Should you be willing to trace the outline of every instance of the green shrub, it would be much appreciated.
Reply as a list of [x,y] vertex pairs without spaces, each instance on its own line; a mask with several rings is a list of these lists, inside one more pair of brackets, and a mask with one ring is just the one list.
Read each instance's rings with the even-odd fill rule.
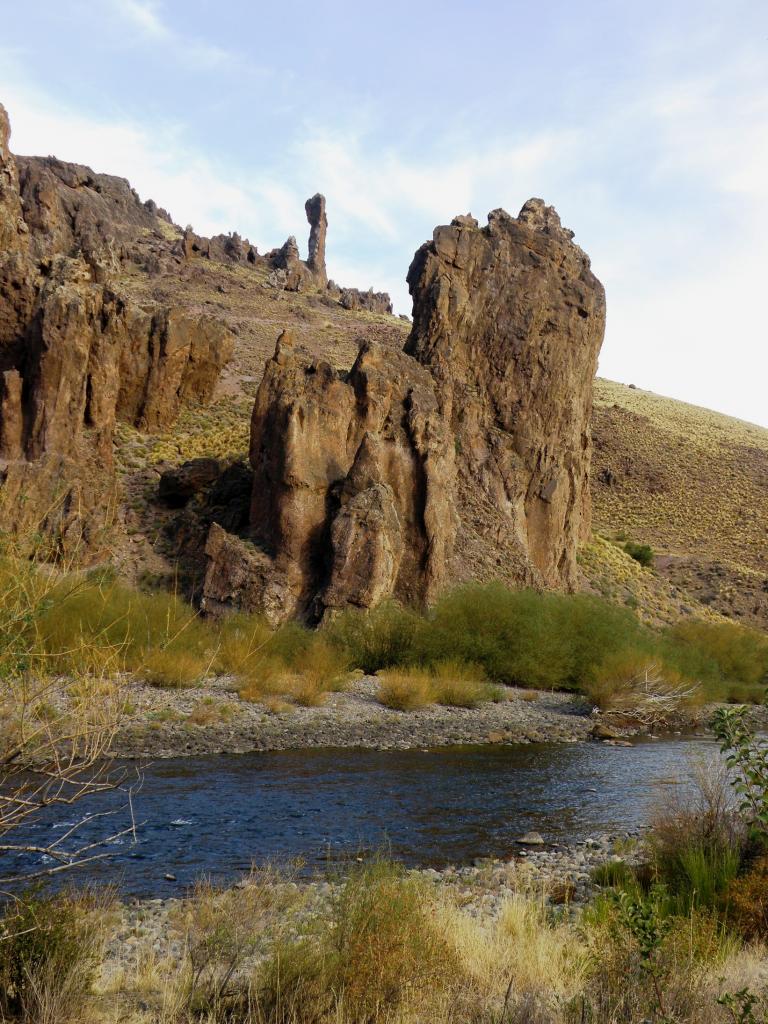
[[678,623],[666,631],[662,640],[665,658],[689,678],[696,678],[707,684],[712,697],[727,698],[737,687],[736,694],[754,700],[768,683],[768,635],[734,623],[723,623],[692,620]]
[[654,559],[654,553],[651,545],[627,541],[624,545],[624,550],[632,558],[644,567],[648,567],[652,566]]
[[404,608],[393,602],[385,602],[373,610],[365,611],[350,609],[341,613],[327,628],[326,633],[330,641],[347,652],[352,665],[367,674],[375,674],[380,669],[411,664],[415,661],[415,639],[424,622],[416,612]]
[[581,689],[607,654],[617,650],[653,644],[651,635],[630,611],[587,595],[564,595],[511,590],[499,583],[465,585],[443,596],[416,636],[416,661],[428,665],[451,659],[481,665],[490,680],[527,687]]
[[101,931],[96,907],[83,898],[66,895],[47,898],[36,892],[11,901],[0,919],[0,1018],[32,1024],[56,1024],[78,1017],[95,977],[101,945]]

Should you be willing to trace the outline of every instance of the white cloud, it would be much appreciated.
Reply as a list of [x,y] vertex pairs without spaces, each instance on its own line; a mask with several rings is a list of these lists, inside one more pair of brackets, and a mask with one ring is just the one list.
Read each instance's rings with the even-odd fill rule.
[[148,0],[113,0],[113,6],[118,14],[132,23],[147,35],[160,39],[167,37],[172,33],[162,20],[158,12],[156,4]]
[[164,53],[169,55],[173,59],[196,69],[215,70],[224,67],[236,68],[240,70],[255,70],[241,56],[226,49],[198,39],[188,37],[172,28],[162,16],[161,9],[156,0],[111,0],[112,8],[117,16],[131,25],[148,41],[165,45]]

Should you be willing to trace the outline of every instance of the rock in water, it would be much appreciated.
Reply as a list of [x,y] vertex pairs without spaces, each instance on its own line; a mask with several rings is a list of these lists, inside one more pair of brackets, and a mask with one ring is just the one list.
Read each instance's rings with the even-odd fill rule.
[[572,242],[573,233],[563,228],[556,212],[539,199],[530,199],[515,219],[502,210],[493,211],[482,229],[472,217],[457,217],[451,225],[435,228],[433,240],[419,249],[407,275],[413,302],[413,328],[405,350],[430,370],[436,384],[441,410],[456,440],[458,478],[457,505],[461,522],[453,575],[498,576],[497,558],[514,566],[510,578],[529,584],[571,588],[575,586],[577,545],[589,536],[592,384],[605,328],[605,295],[585,253]]
[[[254,478],[250,520],[252,546],[227,541],[217,532],[209,538],[206,606],[220,610],[228,604],[267,609],[273,622],[296,614],[313,621],[347,606],[368,608],[391,596],[410,603],[429,603],[446,582],[503,577],[513,583],[568,588],[576,584],[576,546],[588,535],[591,386],[604,329],[604,290],[553,209],[537,199],[527,202],[517,219],[497,209],[482,230],[469,215],[435,230],[433,240],[418,250],[407,277],[414,300],[414,326],[403,353],[364,346],[349,373],[338,373],[325,361],[299,359],[289,332],[282,333],[259,388],[252,417],[250,455]],[[227,575],[238,581],[228,596]]]

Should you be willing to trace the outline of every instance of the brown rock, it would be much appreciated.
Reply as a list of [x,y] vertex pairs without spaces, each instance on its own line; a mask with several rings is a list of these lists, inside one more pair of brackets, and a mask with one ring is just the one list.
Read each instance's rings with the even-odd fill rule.
[[270,557],[246,541],[227,532],[214,522],[210,527],[205,552],[208,560],[201,605],[203,612],[213,616],[235,609],[263,614],[274,627],[297,613],[296,597],[297,584],[277,568]]
[[23,442],[22,387],[21,377],[17,370],[8,370],[3,373],[0,383],[0,459],[11,460],[21,458]]
[[0,254],[23,248],[24,228],[19,190],[17,166],[14,157],[10,154],[9,143],[11,131],[9,119],[5,109],[0,103]]
[[253,540],[274,560],[275,571],[295,589],[296,608],[313,620],[328,610],[354,604],[367,607],[392,594],[404,601],[431,601],[442,582],[456,524],[452,506],[454,446],[438,413],[432,379],[427,372],[404,354],[363,347],[349,375],[338,374],[322,361],[308,364],[295,357],[291,335],[282,333],[257,394],[252,421],[250,459],[254,474],[251,520]]
[[[468,215],[435,230],[434,239],[417,253],[407,278],[414,298],[414,326],[404,352],[385,351],[365,345],[348,375],[334,371],[326,361],[305,362],[296,355],[291,334],[283,331],[259,387],[252,416],[250,458],[254,476],[250,518],[253,548],[211,532],[204,600],[210,609],[238,603],[253,609],[268,601],[272,618],[296,613],[313,621],[346,606],[371,607],[390,595],[410,604],[430,603],[444,584],[457,579],[497,575],[500,563],[513,582],[561,587],[574,586],[576,547],[588,530],[591,384],[604,328],[604,294],[585,257],[552,209],[532,199],[516,219],[496,210],[483,230]],[[237,584],[227,591],[227,573],[232,571]]]
[[[414,303],[414,325],[405,350],[429,369],[436,382],[441,408],[457,440],[459,483],[457,501],[462,523],[456,552],[476,575],[497,575],[496,557],[511,567],[510,576],[520,582],[571,588],[576,585],[576,550],[591,526],[589,492],[591,387],[605,324],[605,292],[591,271],[588,257],[572,241],[572,232],[563,229],[554,209],[535,198],[525,204],[517,220],[500,209],[490,213],[487,227],[480,229],[466,216],[435,230],[432,241],[418,250],[407,277]],[[466,575],[461,563],[454,566],[456,577]],[[484,558],[487,569],[477,571]]]
[[[7,148],[9,131],[6,113],[0,107],[0,232],[6,245],[0,256],[0,452],[2,461],[0,529],[45,528],[71,538],[79,531],[80,541],[94,539],[111,512],[113,429],[117,418],[143,429],[168,427],[185,401],[207,402],[232,348],[232,338],[222,325],[212,319],[156,304],[140,307],[112,288],[109,275],[121,258],[119,250],[157,225],[158,211],[142,203],[127,182],[51,158],[14,160]],[[13,220],[22,210],[29,238]]]
[[326,201],[324,196],[318,193],[306,201],[305,209],[310,228],[307,266],[314,276],[315,282],[319,287],[324,287],[327,283],[327,276],[325,255],[327,228]]
[[393,310],[392,302],[388,293],[380,292],[374,292],[372,288],[367,291],[362,291],[355,288],[341,288],[339,300],[344,308],[350,310],[365,310],[376,313],[385,314],[392,314]]

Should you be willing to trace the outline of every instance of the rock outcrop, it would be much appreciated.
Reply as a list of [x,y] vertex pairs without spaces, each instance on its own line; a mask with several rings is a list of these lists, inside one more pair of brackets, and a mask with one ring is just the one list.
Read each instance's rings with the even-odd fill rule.
[[374,292],[372,288],[364,292],[355,288],[341,288],[339,298],[340,304],[347,310],[366,310],[370,312],[382,314],[392,314],[393,306],[389,294],[384,292]]
[[252,418],[250,460],[254,476],[248,538],[231,537],[218,526],[210,529],[204,599],[209,611],[235,605],[264,610],[274,623],[295,615],[314,621],[346,606],[371,607],[390,595],[412,604],[429,603],[446,582],[499,576],[524,585],[570,588],[576,584],[576,548],[588,531],[591,386],[604,329],[605,292],[552,208],[531,199],[516,218],[495,210],[483,229],[468,215],[435,230],[433,239],[418,250],[407,277],[415,305],[413,329],[403,353],[364,346],[349,374],[335,372],[327,362],[300,360],[288,332],[282,334],[259,387]]
[[431,601],[442,582],[448,550],[455,527],[452,504],[454,448],[438,411],[431,376],[406,355],[364,346],[349,374],[340,374],[323,361],[306,364],[294,354],[292,336],[283,332],[259,388],[252,418],[250,460],[254,475],[251,509],[251,539],[272,561],[272,580],[280,579],[281,616],[301,615],[316,621],[328,610],[351,604],[367,607],[390,595],[412,603]]
[[307,265],[313,276],[314,282],[320,287],[327,285],[327,276],[325,256],[327,228],[326,201],[322,194],[318,193],[306,201],[305,209],[310,228]]
[[76,545],[90,541],[106,520],[113,485],[112,440],[117,419],[143,429],[161,429],[172,423],[184,401],[208,401],[232,346],[231,336],[217,320],[156,303],[139,306],[117,290],[110,277],[134,239],[156,220],[156,208],[142,204],[127,182],[49,158],[15,160],[8,150],[9,129],[6,112],[0,106],[0,230],[4,242],[0,255],[0,529],[34,530],[37,521],[50,527],[59,545],[62,532]]
[[605,327],[605,295],[585,253],[572,242],[573,232],[563,228],[554,209],[532,198],[515,219],[501,209],[492,212],[484,229],[470,216],[457,217],[450,225],[436,228],[432,240],[418,250],[407,276],[413,302],[413,328],[405,351],[429,369],[437,389],[442,412],[456,440],[458,469],[457,503],[462,524],[457,549],[464,563],[486,562],[486,575],[493,574],[495,554],[518,564],[514,574],[528,584],[570,588],[576,586],[576,551],[590,527],[589,475],[591,451],[590,425],[592,386]]

